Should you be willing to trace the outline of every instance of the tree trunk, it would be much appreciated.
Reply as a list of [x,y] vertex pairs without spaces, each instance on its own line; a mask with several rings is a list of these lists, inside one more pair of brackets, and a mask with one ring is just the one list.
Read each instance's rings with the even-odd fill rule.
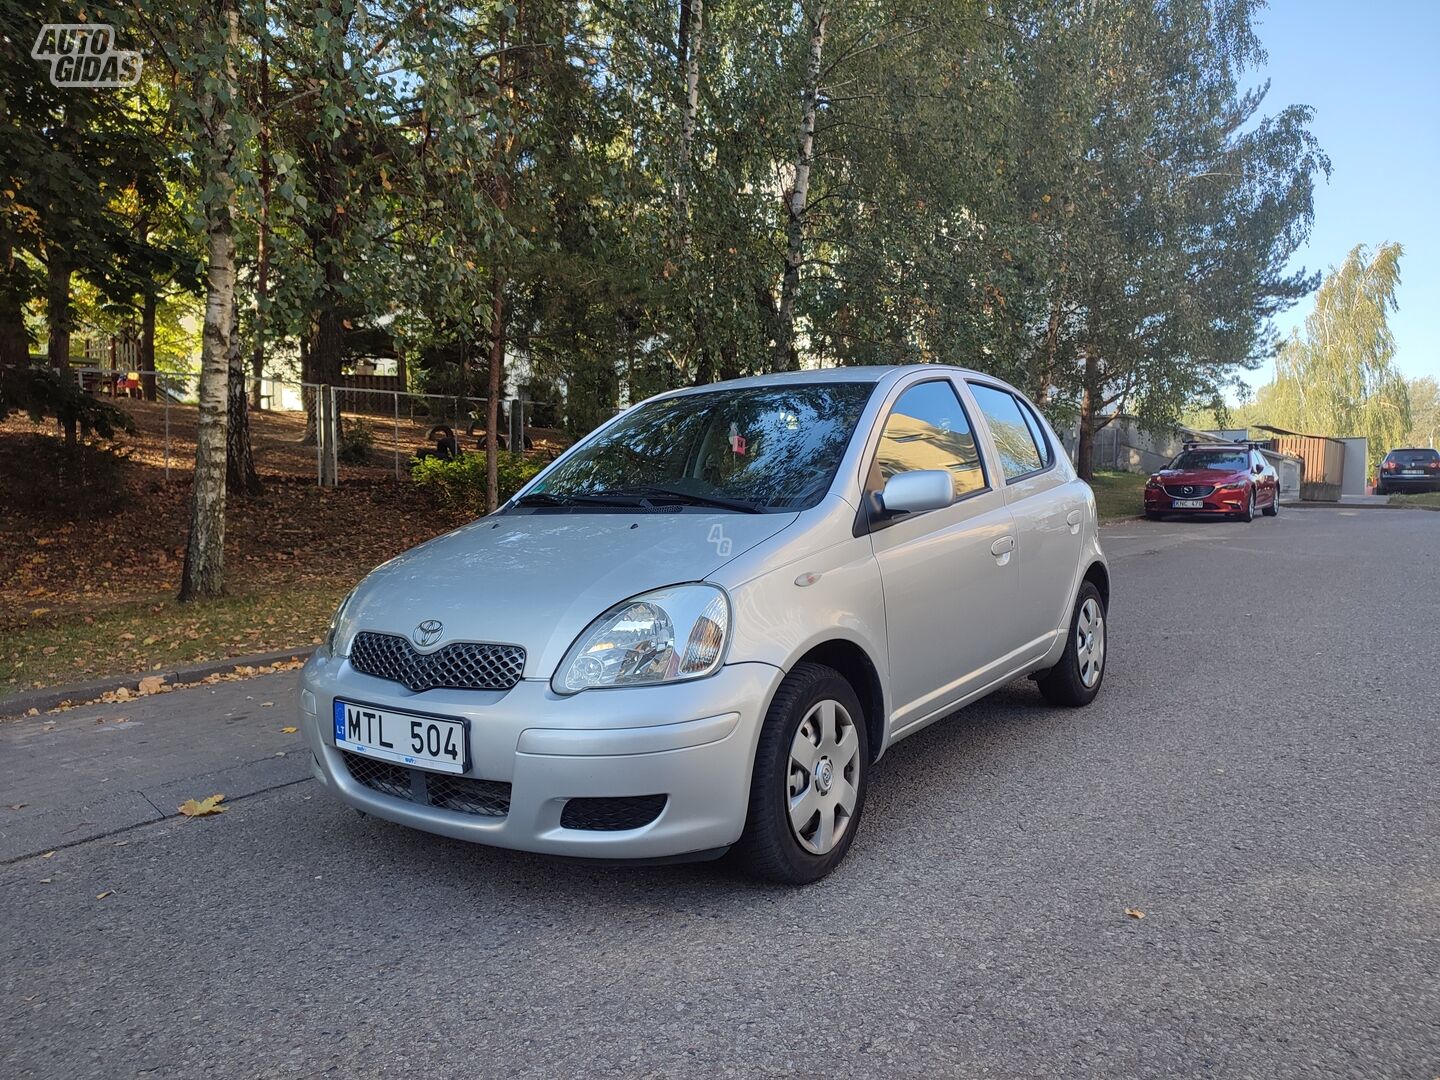
[[[251,360],[252,374],[250,406],[257,410],[262,409],[262,387],[264,360],[264,338],[268,296],[270,205],[272,174],[270,145],[268,85],[269,81],[268,52],[262,42],[259,64],[259,80],[258,103],[262,119],[259,130],[260,180],[260,207],[257,238],[256,283],[256,308],[254,328],[254,346]],[[261,1],[261,17],[265,18],[265,3]]]
[[138,366],[142,376],[143,395],[145,400],[153,402],[157,397],[157,380],[155,374],[155,336],[157,301],[154,289],[150,288],[144,294],[142,303],[141,334],[139,343]]
[[231,304],[230,337],[228,348],[227,463],[227,488],[248,496],[258,495],[263,489],[254,461],[249,420],[249,402],[246,391],[246,370],[241,347],[237,298]]
[[16,368],[28,366],[29,358],[29,341],[25,328],[23,314],[23,299],[14,269],[14,252],[9,242],[0,237],[0,368]]
[[779,370],[794,370],[798,368],[798,355],[794,341],[794,309],[804,251],[809,186],[813,157],[813,144],[821,76],[823,48],[830,11],[822,3],[811,24],[809,59],[804,90],[804,98],[793,189],[787,193],[787,250],[776,324],[774,367]]
[[70,285],[72,269],[68,254],[57,245],[51,244],[47,252],[47,316],[49,340],[48,355],[50,366],[57,371],[62,371],[69,367],[72,319],[70,299]]
[[1093,349],[1086,348],[1076,456],[1076,470],[1080,478],[1088,482],[1093,480],[1094,441],[1097,425],[1100,398],[1099,375],[1099,363]]
[[485,447],[486,457],[486,494],[487,512],[494,512],[498,506],[498,432],[500,413],[500,399],[504,382],[503,374],[505,343],[504,310],[504,279],[497,267],[492,288],[491,329],[487,394],[487,413]]
[[[492,271],[492,284],[485,443],[486,463],[486,496],[487,512],[494,512],[498,506],[498,436],[506,338],[504,296],[506,276],[502,258],[497,260]],[[508,125],[504,137],[497,136],[496,171],[492,180],[494,202],[502,220],[506,217],[511,196],[510,161],[515,142],[517,90],[515,66],[510,52],[501,51],[497,82],[506,100]],[[518,0],[514,21],[517,39],[524,38],[524,0]],[[506,34],[502,33],[499,38],[502,49],[507,45]],[[523,447],[511,447],[512,451],[523,451]]]
[[201,91],[199,115],[210,117],[210,142],[206,156],[206,185],[213,193],[205,206],[208,257],[206,305],[203,332],[199,397],[196,459],[191,501],[190,526],[179,597],[181,601],[220,596],[224,591],[224,543],[226,488],[226,440],[231,324],[235,285],[233,218],[236,194],[230,168],[235,148],[230,112],[235,96],[234,56],[238,48],[239,30],[235,0],[220,0],[218,13],[226,43],[226,56],[219,75],[226,92]]
[[691,178],[692,145],[697,122],[700,72],[700,55],[703,31],[703,0],[682,0],[680,37],[682,59],[685,64],[686,102],[682,120],[678,158],[676,197],[677,249],[682,257],[686,255],[690,240],[689,205]]

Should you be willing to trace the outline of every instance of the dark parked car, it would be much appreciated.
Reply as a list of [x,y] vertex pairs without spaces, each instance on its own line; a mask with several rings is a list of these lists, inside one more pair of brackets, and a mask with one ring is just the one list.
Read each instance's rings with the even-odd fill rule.
[[1261,453],[1244,444],[1207,444],[1187,446],[1168,466],[1149,478],[1144,494],[1146,516],[1155,520],[1167,514],[1205,516],[1234,516],[1249,523],[1258,510],[1266,516],[1277,516],[1280,507],[1278,474]]
[[1428,448],[1404,448],[1391,450],[1380,465],[1375,492],[1382,495],[1401,492],[1415,492],[1440,491],[1440,451]]

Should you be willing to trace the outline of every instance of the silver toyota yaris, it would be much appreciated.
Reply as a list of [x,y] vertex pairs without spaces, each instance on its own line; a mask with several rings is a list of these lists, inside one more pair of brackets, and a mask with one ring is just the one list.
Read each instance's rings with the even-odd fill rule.
[[798,371],[664,393],[623,412],[568,450],[497,512],[411,550],[371,572],[337,610],[324,643],[304,668],[299,707],[318,779],[346,803],[384,819],[464,840],[568,856],[651,859],[712,856],[732,847],[755,874],[794,884],[821,878],[841,860],[858,831],[870,769],[889,745],[1015,678],[1033,675],[1048,702],[1078,707],[1094,699],[1104,676],[1109,575],[1099,542],[1094,499],[1034,405],[1000,380],[960,368],[925,366]]

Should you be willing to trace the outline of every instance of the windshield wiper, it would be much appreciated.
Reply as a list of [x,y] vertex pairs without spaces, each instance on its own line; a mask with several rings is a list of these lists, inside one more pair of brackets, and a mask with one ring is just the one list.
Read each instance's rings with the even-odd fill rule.
[[664,500],[691,505],[713,507],[737,512],[754,514],[763,513],[762,504],[755,501],[708,495],[656,485],[646,485],[602,494],[628,495],[649,499]]
[[594,505],[628,507],[643,507],[647,505],[646,500],[639,496],[616,492],[557,494],[551,492],[537,491],[526,494],[515,501],[516,506],[529,505],[560,506],[583,505]]

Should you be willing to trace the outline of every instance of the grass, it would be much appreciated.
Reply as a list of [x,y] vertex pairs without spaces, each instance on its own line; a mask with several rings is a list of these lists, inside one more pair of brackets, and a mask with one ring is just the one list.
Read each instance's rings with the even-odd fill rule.
[[1098,513],[1101,521],[1136,517],[1142,515],[1144,508],[1143,490],[1148,476],[1143,474],[1106,470],[1097,470],[1091,484],[1096,497]]
[[31,612],[31,619],[7,632],[0,647],[0,698],[38,687],[86,681],[108,676],[172,669],[179,665],[289,648],[308,648],[318,642],[336,605],[351,585],[344,582],[305,582],[200,603],[180,604],[171,598],[117,605],[94,614]]
[[1440,509],[1440,492],[1425,492],[1421,493],[1401,494],[1389,495],[1388,504],[1418,507]]

